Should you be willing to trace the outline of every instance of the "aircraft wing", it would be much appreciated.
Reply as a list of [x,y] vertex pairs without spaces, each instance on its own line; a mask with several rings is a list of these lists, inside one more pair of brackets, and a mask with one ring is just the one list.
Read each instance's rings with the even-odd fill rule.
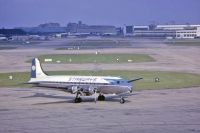
[[137,95],[134,93],[127,92],[123,93],[111,95],[107,96],[111,99],[114,98],[121,98],[119,97],[127,98],[128,96]]

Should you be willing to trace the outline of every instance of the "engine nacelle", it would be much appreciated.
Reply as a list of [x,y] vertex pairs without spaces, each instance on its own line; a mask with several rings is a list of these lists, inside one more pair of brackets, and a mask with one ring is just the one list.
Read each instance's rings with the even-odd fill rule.
[[95,88],[90,86],[89,88],[88,86],[88,93],[91,95],[95,93]]
[[71,92],[74,94],[78,92],[79,91],[79,87],[77,86],[72,86],[71,88]]
[[91,95],[95,93],[95,88],[91,86],[73,86],[69,89],[71,89],[71,93],[75,94],[76,93],[79,91],[82,95]]
[[88,96],[94,94],[95,92],[95,88],[90,86],[86,86],[88,87],[85,87],[81,90],[84,90],[82,92],[86,95]]

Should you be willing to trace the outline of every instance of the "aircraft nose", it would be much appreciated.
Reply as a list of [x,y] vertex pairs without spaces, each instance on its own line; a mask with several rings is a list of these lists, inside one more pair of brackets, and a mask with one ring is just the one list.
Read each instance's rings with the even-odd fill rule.
[[131,85],[129,88],[130,93],[134,92],[133,91],[133,87]]

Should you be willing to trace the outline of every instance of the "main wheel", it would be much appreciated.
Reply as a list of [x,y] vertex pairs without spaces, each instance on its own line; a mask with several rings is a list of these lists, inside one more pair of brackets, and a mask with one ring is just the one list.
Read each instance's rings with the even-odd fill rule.
[[101,97],[102,102],[103,101],[105,101],[105,96],[103,94]]
[[77,103],[81,103],[82,101],[83,100],[79,97],[77,98],[75,98],[74,102]]
[[98,97],[98,101],[104,101],[105,100],[105,96],[103,95],[99,95]]

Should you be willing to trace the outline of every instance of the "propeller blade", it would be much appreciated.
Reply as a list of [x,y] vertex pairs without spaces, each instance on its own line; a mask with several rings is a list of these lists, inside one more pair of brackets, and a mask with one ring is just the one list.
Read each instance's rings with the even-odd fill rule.
[[136,79],[129,80],[128,83],[132,82],[143,79],[144,78],[134,78]]

